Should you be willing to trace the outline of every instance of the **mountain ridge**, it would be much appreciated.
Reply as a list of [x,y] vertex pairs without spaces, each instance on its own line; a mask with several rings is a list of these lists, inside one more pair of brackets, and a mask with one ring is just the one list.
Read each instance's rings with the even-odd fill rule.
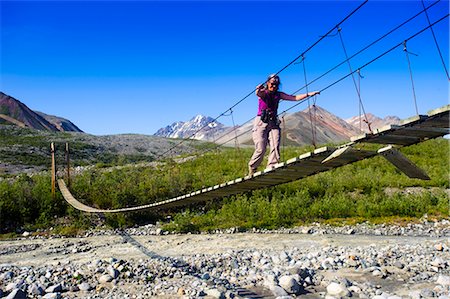
[[[358,125],[360,117],[358,116],[345,120],[339,117],[319,106],[315,105],[302,111],[286,114],[280,118],[283,137],[285,142],[292,145],[323,144],[341,142],[349,140],[353,136],[358,135],[364,132],[369,132],[368,128],[360,130]],[[185,122],[178,121],[158,130],[154,135],[157,136],[171,138],[189,138],[199,140],[214,142],[223,145],[235,145],[237,143],[243,145],[253,145],[251,133],[253,125],[253,120],[236,127],[227,127],[211,117],[200,114]],[[371,114],[367,114],[369,122],[373,129],[389,124],[397,124],[400,120],[398,117],[392,116],[382,119]]]
[[55,132],[59,131],[64,132],[84,132],[70,121],[64,118],[59,117],[32,110],[26,105],[13,97],[1,92],[0,93],[0,124],[12,124],[21,127],[26,127],[41,130]]

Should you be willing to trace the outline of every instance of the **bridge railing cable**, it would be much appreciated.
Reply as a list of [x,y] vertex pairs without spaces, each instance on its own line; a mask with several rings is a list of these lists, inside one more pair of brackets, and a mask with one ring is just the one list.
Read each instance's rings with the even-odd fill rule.
[[[279,74],[293,64],[300,58],[312,49],[327,36],[346,21],[362,7],[369,1],[366,0],[362,3],[352,11],[344,18],[338,23],[331,28],[325,35],[320,36],[320,38],[294,59],[274,74]],[[207,124],[197,130],[193,133],[186,139],[181,140],[180,142],[167,150],[161,154],[157,156],[157,159],[163,157],[177,147],[184,143],[188,139],[192,138],[194,136],[199,132],[207,127],[211,123],[216,122],[219,118],[223,116],[229,111],[234,108],[245,100],[252,95],[253,95],[256,89],[254,89],[222,113]],[[259,83],[261,84],[265,82]]]
[[[364,68],[375,62],[404,44],[405,41],[408,41],[414,38],[433,26],[434,26],[445,19],[449,17],[449,13],[428,26],[424,28],[400,42],[384,52],[362,65],[356,69],[343,76],[332,83],[321,89],[318,91],[322,92],[329,89],[335,85],[346,79],[354,74],[354,73],[359,72]],[[233,141],[233,139],[238,138],[246,134],[252,130],[251,128],[242,132],[239,135],[235,135],[227,140],[223,142],[217,144],[211,149],[206,149],[201,153],[204,153],[213,149],[217,149]],[[279,113],[278,115],[284,114],[293,109],[308,99],[306,98],[298,102],[285,110]],[[224,135],[215,140],[218,142],[222,138],[227,136]],[[250,121],[255,118],[251,117],[246,123]],[[239,127],[235,129],[236,131]]]
[[[428,29],[434,26],[445,19],[449,17],[450,14],[446,14],[446,15],[440,18],[434,22],[402,41],[392,47],[381,54],[377,56],[368,62],[364,64],[355,70],[337,80],[325,87],[318,91],[322,92],[328,89],[342,81],[350,76],[354,73],[359,71],[391,52],[399,47],[404,45],[404,43],[414,38],[422,33]],[[285,113],[289,111],[299,105],[307,99],[303,99],[303,100],[296,102],[296,104],[285,110],[278,114],[280,114]]]
[[[438,0],[411,17],[395,27],[372,42],[348,58],[348,60],[350,60],[368,49],[387,37],[413,20],[423,13],[425,12],[435,5],[441,1],[439,0]],[[331,72],[341,66],[347,62],[347,59],[346,59],[318,77],[310,81],[308,85],[311,85]],[[306,88],[307,87],[306,85],[294,91],[293,94],[295,94]]]
[[[390,49],[376,57],[370,61],[325,87],[319,91],[322,92],[337,84],[357,72],[394,50],[403,44],[404,40]],[[379,38],[350,57],[348,59],[351,59],[357,55],[358,55],[381,40],[415,18],[419,15],[439,2],[438,0],[426,8],[404,22],[380,37]],[[443,20],[449,16],[448,14],[433,23],[409,37],[405,41],[412,39]],[[249,132],[252,129],[249,129],[236,136],[236,135],[224,142],[219,143],[214,149],[220,147],[241,136]],[[309,85],[316,81],[349,60],[346,59],[338,65],[334,67],[308,84]],[[293,109],[305,101],[306,99],[296,102],[296,104],[278,114],[280,115]],[[182,141],[159,156],[160,157],[165,155],[184,142],[185,142],[185,138]],[[253,91],[247,95],[232,107],[234,107],[248,97],[253,94],[255,90],[251,90]],[[278,73],[285,69],[302,56],[302,54],[292,61]],[[229,111],[228,109],[212,121],[210,123],[215,121]],[[225,134],[216,139],[217,143],[222,138],[226,136]],[[294,94],[305,88],[305,86],[292,93]],[[232,130],[236,130],[240,128],[239,125]],[[327,33],[330,34],[336,27]],[[253,117],[245,122],[246,123],[253,119]],[[207,126],[206,124],[204,127],[198,130],[199,131]],[[190,136],[193,137],[197,132]]]
[[[367,45],[355,53],[327,71],[321,75],[309,82],[306,82],[305,85],[293,92],[292,94],[296,94],[300,91],[306,88],[307,91],[309,86],[333,71],[358,55],[364,52],[399,29],[401,28],[440,2],[440,0],[438,0],[423,9],[403,22],[396,26]],[[218,143],[221,139],[226,137],[230,132],[227,131],[215,139]],[[254,116],[248,120],[242,123],[245,124],[254,119]],[[237,130],[243,125],[236,127],[233,130]],[[330,36],[332,31],[329,31],[326,35]],[[303,58],[305,56],[298,56],[297,59],[301,57]],[[224,143],[219,144],[227,144],[228,140]],[[248,96],[253,94],[253,90]],[[337,32],[333,37],[338,35]],[[361,70],[357,69],[356,71],[358,72]],[[332,30],[339,28],[336,27]],[[298,106],[297,103],[294,107]]]

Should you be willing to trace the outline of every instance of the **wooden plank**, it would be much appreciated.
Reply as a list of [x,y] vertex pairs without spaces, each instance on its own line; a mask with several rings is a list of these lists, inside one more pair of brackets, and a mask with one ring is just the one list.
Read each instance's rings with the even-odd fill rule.
[[419,125],[419,126],[404,128],[398,130],[391,133],[393,135],[410,136],[422,138],[433,138],[445,135],[449,133],[449,128],[435,127],[429,127],[423,126],[423,127]]
[[372,138],[363,141],[369,143],[386,144],[390,144],[401,145],[405,146],[414,144],[420,142],[421,139],[417,137],[411,136],[405,136],[386,135],[382,135],[378,136],[375,136]]
[[379,150],[378,152],[398,169],[411,178],[416,178],[424,180],[430,180],[429,176],[427,175],[425,171],[420,168],[416,165],[400,152],[392,146],[388,146]]
[[349,146],[347,146],[333,152],[330,156],[323,160],[322,163],[327,164],[334,167],[333,168],[341,166],[355,162],[370,157],[374,156],[378,153],[374,151],[368,151],[358,150],[353,148]]
[[450,104],[448,104],[442,107],[431,110],[427,113],[429,117],[433,116],[438,115],[445,115],[445,113],[448,117],[450,110]]

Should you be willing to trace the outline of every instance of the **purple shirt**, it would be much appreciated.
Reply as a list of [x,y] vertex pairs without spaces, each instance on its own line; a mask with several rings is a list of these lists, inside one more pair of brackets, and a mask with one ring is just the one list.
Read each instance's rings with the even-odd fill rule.
[[265,90],[263,96],[258,98],[259,105],[258,106],[258,114],[256,115],[260,116],[262,112],[262,110],[266,110],[266,109],[272,112],[272,115],[277,115],[278,103],[279,105],[280,97],[280,92],[271,93],[267,90]]

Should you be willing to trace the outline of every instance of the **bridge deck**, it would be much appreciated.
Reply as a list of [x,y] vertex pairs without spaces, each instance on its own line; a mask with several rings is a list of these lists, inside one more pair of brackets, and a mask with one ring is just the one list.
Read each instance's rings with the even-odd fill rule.
[[109,210],[97,209],[84,205],[73,197],[62,179],[58,180],[58,184],[65,200],[75,208],[85,212],[112,213],[128,212],[146,209],[160,209],[188,205],[196,202],[200,202],[255,190],[286,183],[355,162],[378,155],[377,151],[360,150],[350,147],[357,143],[393,144],[399,146],[407,146],[422,142],[426,140],[443,136],[450,133],[449,118],[450,105],[445,106],[431,111],[426,115],[415,116],[402,121],[399,125],[390,125],[376,130],[371,134],[366,134],[352,138],[350,143],[337,148],[329,147],[323,147],[278,164],[273,168],[258,172],[251,176],[240,178],[218,185],[200,190],[174,198],[142,206]]

